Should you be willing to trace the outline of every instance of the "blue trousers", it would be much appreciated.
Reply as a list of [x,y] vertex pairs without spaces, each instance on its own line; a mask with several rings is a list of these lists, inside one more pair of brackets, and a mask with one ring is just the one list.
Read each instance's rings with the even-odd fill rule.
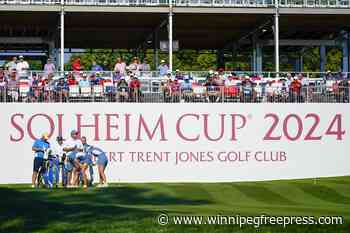
[[58,185],[59,183],[59,174],[60,170],[59,165],[59,160],[56,158],[52,158],[54,159],[49,160],[49,165],[48,176],[49,186],[52,187],[54,185]]

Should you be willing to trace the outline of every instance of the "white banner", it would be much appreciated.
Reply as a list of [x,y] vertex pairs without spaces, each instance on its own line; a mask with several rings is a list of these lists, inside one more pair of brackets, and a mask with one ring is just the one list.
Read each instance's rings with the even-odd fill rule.
[[108,103],[20,104],[1,104],[1,113],[0,117],[2,124],[0,136],[3,154],[0,165],[0,183],[31,183],[34,155],[32,149],[33,141],[44,132],[48,132],[51,137],[49,141],[53,142],[58,134],[67,139],[71,130],[76,129],[80,131],[82,136],[87,136],[88,143],[103,149],[107,154],[109,161],[106,171],[108,182],[216,182],[272,180],[338,176],[350,175],[349,137],[350,119],[349,104],[176,104],[126,104]]

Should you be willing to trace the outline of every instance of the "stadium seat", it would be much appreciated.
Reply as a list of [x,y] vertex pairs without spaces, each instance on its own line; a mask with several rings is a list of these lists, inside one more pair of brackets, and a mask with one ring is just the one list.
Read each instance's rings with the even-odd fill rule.
[[69,101],[76,101],[79,97],[79,86],[77,85],[71,85],[73,86],[69,86]]
[[83,101],[90,101],[92,96],[91,93],[91,87],[89,86],[82,86],[80,89],[80,94],[81,92],[80,96]]
[[103,89],[104,90],[102,85],[94,85],[93,88],[93,95],[94,101],[103,101],[104,99],[104,93]]

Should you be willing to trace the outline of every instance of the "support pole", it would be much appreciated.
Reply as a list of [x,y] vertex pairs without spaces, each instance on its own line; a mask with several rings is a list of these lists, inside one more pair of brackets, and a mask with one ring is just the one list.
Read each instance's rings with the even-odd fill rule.
[[64,35],[65,37],[64,32],[64,0],[61,0],[61,4],[60,27],[60,70],[63,74],[64,70]]
[[275,0],[275,24],[274,28],[275,38],[275,67],[276,77],[279,77],[280,68],[279,65],[279,8],[278,3],[280,2]]
[[168,28],[169,46],[169,69],[172,73],[173,67],[173,5],[172,0],[170,0],[169,3],[169,13]]
[[159,65],[158,56],[158,48],[159,44],[158,29],[154,32],[153,44],[154,42],[153,52],[154,52],[153,56],[153,60],[155,68],[155,70],[157,70]]
[[346,33],[346,35],[344,39],[343,38],[342,47],[342,72],[349,72],[349,33]]
[[323,72],[321,73],[325,72],[326,66],[326,49],[325,45],[321,45],[320,48],[320,72]]

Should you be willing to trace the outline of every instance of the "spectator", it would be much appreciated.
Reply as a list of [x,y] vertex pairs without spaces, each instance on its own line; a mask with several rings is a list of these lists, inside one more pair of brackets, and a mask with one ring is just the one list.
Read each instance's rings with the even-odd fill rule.
[[291,94],[291,98],[292,102],[298,101],[296,102],[301,102],[301,91],[302,85],[300,81],[296,76],[293,81],[291,83],[290,88]]
[[60,78],[57,83],[55,87],[55,90],[57,93],[58,100],[61,102],[67,100],[69,88],[67,83],[66,83],[64,78]]
[[115,83],[119,81],[119,79],[120,81],[123,76],[119,73],[121,72],[117,71],[116,71],[114,75],[113,76],[113,80]]
[[83,65],[82,67],[80,58],[77,58],[73,61],[72,66],[72,70],[76,72],[78,72],[82,70],[83,70]]
[[12,60],[13,61],[8,62],[6,65],[6,67],[9,72],[16,69],[17,67],[17,57],[13,57]]
[[80,83],[78,83],[80,87],[83,87],[90,86],[90,83],[87,79],[87,74],[84,73],[82,76],[82,79],[78,82]]
[[5,76],[1,76],[0,74],[0,101],[3,102],[4,100],[4,96],[6,89],[7,82],[6,81]]
[[181,90],[184,91],[188,91],[192,90],[192,83],[190,81],[189,77],[184,77],[184,82],[181,83]]
[[2,66],[0,66],[0,78],[5,78],[6,77],[4,67]]
[[158,67],[159,74],[161,77],[167,75],[167,73],[169,69],[168,65],[165,63],[165,60],[161,60],[161,63]]
[[125,75],[126,67],[126,65],[120,57],[118,57],[115,65],[114,70],[116,73],[118,70],[121,75]]
[[326,80],[333,80],[334,78],[332,73],[329,69],[326,73]]
[[183,80],[184,78],[182,74],[179,69],[176,69],[175,74],[175,80]]
[[142,64],[139,64],[139,69],[138,67],[139,71],[146,72],[150,71],[151,69],[149,63],[148,65],[144,59]]
[[53,64],[51,59],[49,58],[48,60],[47,58],[47,62],[44,67],[44,71],[45,75],[53,74],[56,70],[56,68],[54,64]]
[[17,101],[19,96],[18,93],[18,82],[16,78],[16,71],[12,71],[10,77],[10,79],[7,84],[8,90],[8,95],[10,99],[10,101]]
[[16,69],[19,77],[25,77],[27,76],[27,72],[29,69],[29,65],[27,61],[25,61],[23,56],[21,56],[23,55],[19,56],[19,61],[16,66]]
[[138,102],[140,100],[141,94],[141,88],[140,90],[141,84],[136,75],[132,74],[131,73],[131,77],[132,79],[129,84],[130,89],[131,93],[131,100],[134,101]]
[[135,74],[136,75],[140,75],[140,73],[138,69],[139,67],[139,62],[137,57],[134,57],[131,64],[129,66],[129,70]]
[[91,70],[94,71],[103,71],[104,70],[102,66],[98,65],[95,61],[92,62],[92,66]]
[[79,85],[78,84],[78,83],[75,78],[73,74],[71,73],[69,73],[67,77],[67,82],[69,86]]

